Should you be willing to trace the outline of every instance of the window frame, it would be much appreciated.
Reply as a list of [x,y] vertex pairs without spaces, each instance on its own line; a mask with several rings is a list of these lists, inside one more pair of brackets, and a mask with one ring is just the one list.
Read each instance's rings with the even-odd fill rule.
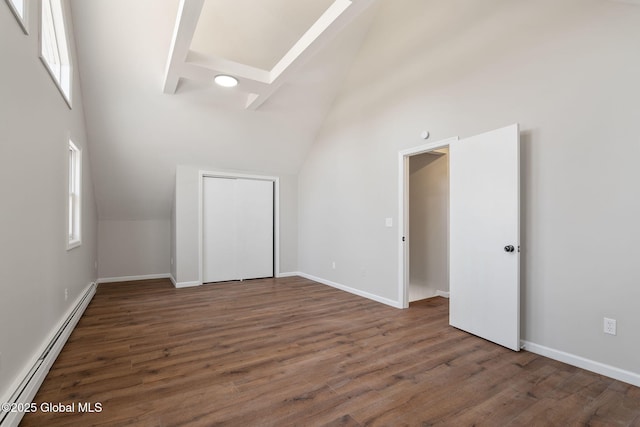
[[69,139],[68,144],[68,165],[67,200],[67,251],[79,246],[83,243],[81,239],[82,197],[82,150]]
[[[39,45],[39,56],[41,61],[70,109],[72,108],[73,70],[69,45],[70,47],[69,39],[68,16],[64,0],[40,0]],[[53,55],[57,58],[47,58],[48,55]],[[51,39],[45,39],[47,33]],[[46,54],[45,49],[50,51]]]
[[28,6],[29,0],[20,0],[22,4],[22,12],[19,10],[18,5],[14,1],[16,0],[5,0],[12,13],[18,22],[21,28],[25,35],[29,35],[28,25],[29,8]]

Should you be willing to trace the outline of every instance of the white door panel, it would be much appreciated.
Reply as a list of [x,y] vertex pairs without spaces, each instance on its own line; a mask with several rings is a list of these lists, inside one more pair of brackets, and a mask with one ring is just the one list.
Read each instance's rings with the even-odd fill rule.
[[[520,321],[519,234],[519,133],[518,124],[454,142],[450,146],[450,325],[464,330],[517,351],[520,347],[519,338]],[[513,245],[513,252],[505,252],[505,246]]]
[[236,189],[235,179],[214,178],[205,178],[203,184],[203,283],[240,279],[236,263],[237,242],[235,206],[236,202]]
[[273,228],[273,182],[256,180],[237,180],[239,198],[237,207],[238,241],[237,255],[241,278],[245,279],[269,277],[273,276],[273,247],[274,243]]

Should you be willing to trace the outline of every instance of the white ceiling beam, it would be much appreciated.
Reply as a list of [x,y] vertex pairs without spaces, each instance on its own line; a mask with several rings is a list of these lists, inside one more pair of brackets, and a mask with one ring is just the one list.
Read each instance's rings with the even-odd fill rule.
[[326,31],[333,25],[336,21],[353,3],[349,0],[336,0],[301,37],[271,70],[272,82],[285,70],[293,64],[297,58],[310,48],[313,43]]
[[222,71],[225,69],[212,69],[208,67],[204,67],[196,63],[186,62],[179,67],[179,73],[181,78],[183,78],[195,81],[212,83],[216,75],[223,74],[231,75],[238,79],[239,85],[244,91],[253,92],[258,92],[263,91],[268,88],[268,84],[249,78],[243,76],[239,74],[226,71]]
[[246,109],[257,109],[293,75],[299,67],[322,48],[345,27],[372,4],[376,0],[336,0],[276,65],[271,71],[271,83],[267,89],[253,96],[249,96]]
[[204,55],[190,50],[186,60],[187,64],[192,64],[209,69],[219,74],[227,74],[246,79],[250,79],[268,85],[271,81],[271,74],[269,71],[244,64],[229,60],[225,58]]
[[189,50],[204,3],[204,0],[181,0],[179,7],[172,41],[165,73],[163,92],[167,94],[173,94],[176,92],[178,83],[181,76],[179,72],[187,57]]
[[296,73],[300,66],[321,49],[335,36],[376,0],[336,0],[303,35],[274,67],[269,71],[217,57],[206,56],[189,50],[204,4],[204,0],[181,0],[165,75],[163,93],[172,94],[176,92],[180,77],[200,81],[210,81],[218,74],[229,74],[239,79],[239,89],[248,92],[246,109],[257,109],[287,81]]

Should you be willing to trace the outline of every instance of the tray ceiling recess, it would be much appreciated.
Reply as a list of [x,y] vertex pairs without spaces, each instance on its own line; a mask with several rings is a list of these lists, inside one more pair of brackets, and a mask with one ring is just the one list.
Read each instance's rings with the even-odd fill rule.
[[309,58],[321,49],[339,32],[376,0],[311,0],[302,2],[297,0],[181,0],[179,7],[164,80],[164,94],[175,94],[180,78],[212,84],[216,75],[228,75],[238,79],[239,85],[233,89],[246,93],[246,109],[256,109],[262,104],[296,73],[297,69]]

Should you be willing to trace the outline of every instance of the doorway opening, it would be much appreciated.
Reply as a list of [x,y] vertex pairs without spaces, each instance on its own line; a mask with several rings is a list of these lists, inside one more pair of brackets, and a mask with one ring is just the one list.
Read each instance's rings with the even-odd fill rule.
[[[415,257],[410,254],[417,246],[410,243],[415,225],[411,220],[413,201],[410,189],[412,171],[411,162],[414,156],[448,147],[448,243],[449,321],[452,326],[517,351],[520,347],[520,274],[519,270],[520,248],[520,191],[519,126],[518,123],[461,139],[455,138],[399,152],[399,300],[405,309],[416,296],[411,283],[418,271],[412,267]],[[423,166],[416,160],[413,172]],[[433,161],[422,161],[427,165]]]
[[448,148],[443,148],[409,157],[409,212],[408,217],[409,273],[408,302],[410,303],[438,296],[449,297],[449,180],[448,165],[449,161]]
[[399,152],[400,190],[400,213],[399,217],[400,249],[399,299],[403,308],[407,308],[409,303],[436,296],[448,297],[449,287],[449,203],[448,148],[450,143],[459,139],[455,137],[438,142],[431,143]]

